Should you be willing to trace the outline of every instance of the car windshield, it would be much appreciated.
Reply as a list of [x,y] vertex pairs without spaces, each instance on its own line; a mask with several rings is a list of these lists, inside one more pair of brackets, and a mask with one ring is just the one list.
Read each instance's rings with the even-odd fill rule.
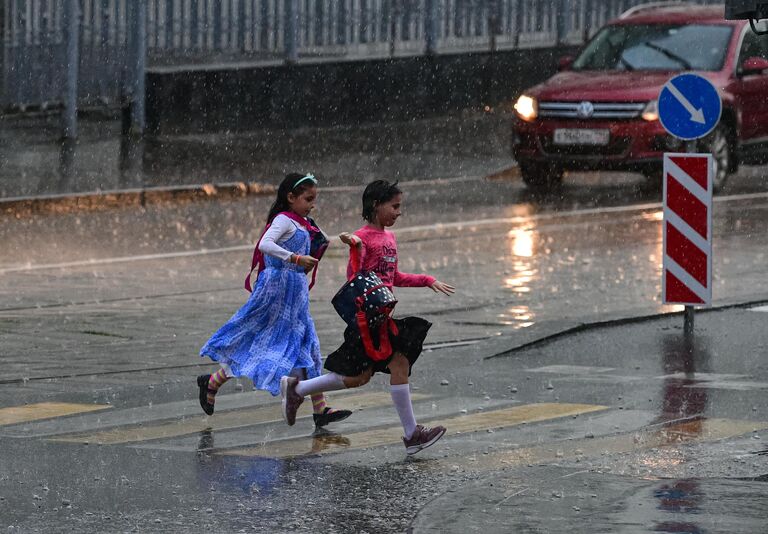
[[728,43],[732,32],[732,27],[725,25],[671,25],[667,24],[639,25],[627,25],[623,24],[604,27],[576,59],[573,65],[573,70],[616,70],[621,71],[644,70],[691,70],[714,71],[722,68]]

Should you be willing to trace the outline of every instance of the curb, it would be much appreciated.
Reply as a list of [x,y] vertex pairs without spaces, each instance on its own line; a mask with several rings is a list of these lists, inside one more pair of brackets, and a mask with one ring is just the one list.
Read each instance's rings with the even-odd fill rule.
[[119,190],[97,191],[79,194],[68,194],[28,197],[15,197],[0,200],[0,214],[12,215],[18,218],[24,216],[47,213],[65,213],[79,211],[95,211],[125,207],[142,207],[147,205],[173,201],[188,201],[217,200],[250,196],[259,196],[274,195],[276,190],[275,185],[256,182],[233,182],[217,184],[201,184],[178,186]]
[[[169,202],[187,202],[236,199],[251,196],[273,196],[278,188],[273,184],[258,182],[227,182],[225,183],[213,183],[112,190],[37,196],[15,197],[0,199],[0,215],[10,215],[18,218],[37,214],[54,213],[58,214],[85,211],[97,211],[128,207],[143,207],[147,205]],[[465,176],[428,179],[411,179],[398,181],[402,185],[444,185],[459,181],[473,181],[491,178],[484,175]],[[335,192],[363,191],[364,184],[349,185],[324,186],[322,191]]]
[[[539,337],[535,336],[533,340],[514,346],[506,350],[484,357],[483,360],[487,360],[509,356],[526,349],[544,344],[570,335],[607,327],[612,327],[645,322],[666,318],[683,315],[685,311],[676,311],[672,312],[660,313],[647,315],[633,316],[614,319],[597,320],[589,323],[579,323],[574,326],[562,329],[552,333],[543,335]],[[755,300],[743,302],[735,302],[707,308],[697,309],[697,313],[710,313],[742,308],[750,308],[768,304],[768,296],[764,296]]]

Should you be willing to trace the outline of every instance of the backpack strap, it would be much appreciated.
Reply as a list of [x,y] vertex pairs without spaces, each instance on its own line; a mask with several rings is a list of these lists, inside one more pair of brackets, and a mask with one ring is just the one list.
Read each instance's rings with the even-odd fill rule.
[[385,360],[390,357],[393,351],[389,335],[390,331],[393,335],[397,335],[399,331],[393,319],[388,315],[381,325],[378,332],[379,342],[379,350],[374,347],[373,341],[365,312],[358,308],[356,315],[356,319],[365,351],[370,358],[376,361],[380,361]]
[[309,284],[308,289],[311,290],[315,283],[319,264],[319,261],[314,267],[312,271],[312,276]]
[[[320,233],[321,231],[318,227],[314,225],[312,221],[306,218],[300,216],[293,212],[287,211],[279,213],[302,225],[309,233],[311,239],[314,233]],[[311,290],[315,283],[319,265],[319,261],[312,270],[312,276],[308,288]]]
[[[259,248],[260,243],[267,231],[270,227],[272,223],[268,223],[265,227],[255,247],[252,258],[251,269],[246,277],[244,286],[247,291],[252,292],[251,277],[254,270],[258,267],[257,275],[264,269],[265,265],[263,255]],[[279,215],[284,215],[293,221],[303,226],[311,235],[315,232],[320,232],[319,228],[315,226],[306,219],[290,211],[279,212]],[[316,265],[312,272],[312,277],[309,286],[310,290],[315,284],[318,266]]]
[[314,225],[307,219],[296,214],[296,213],[288,211],[284,211],[279,213],[279,215],[283,215],[296,222],[300,224],[311,233],[318,232],[321,230]]
[[355,274],[359,272],[362,268],[359,247],[353,244],[354,245],[350,245],[350,262],[352,266],[351,273],[352,273],[348,280],[351,280]]
[[259,239],[256,244],[252,257],[251,268],[245,280],[244,288],[249,292],[252,292],[251,277],[254,269],[258,268],[257,274],[263,270],[264,266],[264,262],[263,255],[259,248],[261,241],[269,228],[270,228],[271,224],[267,224],[264,229]]
[[[391,316],[392,308],[390,307],[380,309],[386,316],[379,329],[378,335],[379,343],[379,349],[375,348],[371,334],[366,313],[363,309],[364,299],[362,295],[355,299],[357,310],[355,317],[365,351],[368,356],[375,361],[379,361],[387,359],[392,353],[392,349],[389,334],[397,335],[399,331]],[[384,285],[372,288],[365,292],[366,294],[376,290]]]

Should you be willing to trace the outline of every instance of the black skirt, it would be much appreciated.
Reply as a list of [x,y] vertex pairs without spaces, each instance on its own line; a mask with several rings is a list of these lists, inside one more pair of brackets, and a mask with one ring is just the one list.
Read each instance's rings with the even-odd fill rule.
[[[372,367],[374,372],[390,373],[388,366],[392,358],[391,354],[386,360],[376,361],[370,358],[366,353],[358,330],[347,327],[344,333],[344,341],[341,346],[327,357],[324,365],[327,370],[345,376],[357,376]],[[409,360],[409,376],[411,368],[422,352],[423,343],[432,324],[424,319],[417,317],[406,317],[402,319],[393,319],[399,331],[397,335],[389,334],[393,353],[400,352]]]

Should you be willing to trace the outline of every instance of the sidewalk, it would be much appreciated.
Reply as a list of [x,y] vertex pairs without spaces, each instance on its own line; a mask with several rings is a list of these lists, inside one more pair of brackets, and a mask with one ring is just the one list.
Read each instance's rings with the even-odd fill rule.
[[79,141],[69,146],[58,140],[59,117],[55,116],[24,119],[7,118],[0,120],[0,206],[27,206],[41,203],[71,205],[75,196],[82,208],[95,207],[101,204],[163,200],[176,195],[206,197],[224,194],[236,195],[269,193],[285,173],[295,170],[314,172],[326,186],[360,185],[377,178],[408,180],[439,177],[484,176],[513,164],[509,149],[509,118],[500,113],[466,112],[458,115],[404,122],[327,128],[303,128],[291,130],[256,130],[252,132],[158,137],[136,142],[121,138],[119,121],[108,118],[88,118],[81,120]]
[[[653,531],[676,532],[669,525],[689,525],[687,532],[758,532],[764,525],[762,511],[768,503],[763,482],[768,475],[768,414],[768,369],[766,365],[768,305],[749,309],[733,308],[697,313],[695,335],[688,339],[682,333],[682,317],[663,316],[643,321],[591,328],[507,353],[502,359],[517,367],[526,360],[539,362],[535,369],[526,369],[527,378],[544,376],[559,400],[582,397],[594,387],[617,392],[613,402],[624,415],[608,432],[599,433],[589,421],[582,421],[552,440],[545,438],[546,430],[540,428],[532,436],[518,431],[513,449],[494,451],[477,459],[473,467],[489,473],[477,481],[449,489],[422,509],[412,523],[412,533],[520,532],[628,532]],[[737,494],[739,503],[727,504]],[[594,396],[606,398],[596,390]]]

